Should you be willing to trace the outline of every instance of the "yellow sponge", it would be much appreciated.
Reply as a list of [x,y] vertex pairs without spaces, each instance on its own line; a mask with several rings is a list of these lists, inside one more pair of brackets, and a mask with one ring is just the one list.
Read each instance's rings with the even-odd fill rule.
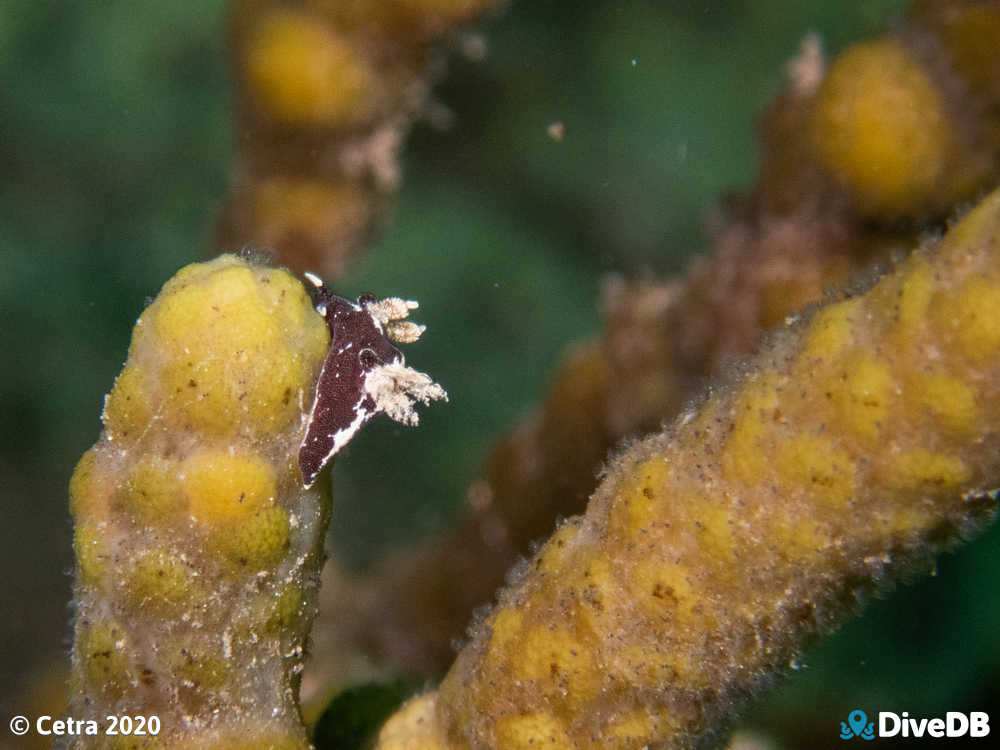
[[810,127],[813,146],[820,159],[850,190],[865,213],[889,218],[912,213],[925,208],[932,199],[950,160],[954,160],[956,135],[943,96],[927,71],[898,38],[887,38],[853,45],[836,60],[821,85],[815,103]]
[[194,454],[183,463],[181,478],[181,486],[187,498],[190,515],[200,523],[211,525],[236,519],[245,519],[274,503],[276,494],[275,473],[271,465],[261,457],[251,454],[233,454],[222,451],[203,451]]
[[302,595],[317,579],[330,498],[326,487],[303,488],[296,459],[316,379],[328,350],[329,330],[300,281],[288,272],[229,255],[181,269],[142,314],[133,332],[128,359],[105,403],[103,436],[80,460],[70,485],[70,503],[75,519],[77,625],[69,714],[101,721],[124,706],[156,706],[164,732],[156,739],[165,747],[308,748],[295,699],[306,631],[315,612],[315,598]]
[[275,119],[289,124],[337,126],[349,124],[363,114],[365,98],[378,80],[362,61],[358,50],[328,28],[318,16],[291,10],[276,10],[262,17],[250,39],[246,53],[246,64],[249,83],[257,100]]

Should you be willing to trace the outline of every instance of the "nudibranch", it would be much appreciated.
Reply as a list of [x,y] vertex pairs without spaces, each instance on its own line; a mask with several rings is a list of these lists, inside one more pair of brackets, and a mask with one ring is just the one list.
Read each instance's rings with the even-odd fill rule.
[[305,278],[313,285],[316,310],[325,318],[330,332],[330,348],[321,370],[298,459],[304,488],[312,486],[325,466],[354,436],[363,425],[379,412],[402,424],[417,425],[419,418],[413,403],[447,399],[446,391],[426,374],[406,366],[404,356],[392,343],[410,343],[418,340],[426,327],[405,320],[419,303],[398,298],[377,299],[373,294],[363,294],[354,302],[333,294],[316,274],[306,273]]

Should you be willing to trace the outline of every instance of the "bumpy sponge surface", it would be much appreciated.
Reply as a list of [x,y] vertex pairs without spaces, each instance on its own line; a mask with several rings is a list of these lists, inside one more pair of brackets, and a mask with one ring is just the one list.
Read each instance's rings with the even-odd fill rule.
[[[296,687],[306,633],[313,616],[329,501],[321,483],[302,490],[296,459],[307,405],[329,343],[328,329],[299,280],[283,270],[254,265],[232,255],[181,269],[137,320],[126,363],[105,402],[102,438],[81,458],[69,488],[76,525],[76,620],[70,716],[102,722],[107,715],[158,715],[163,726],[156,747],[196,746],[305,748],[308,743],[298,715]],[[72,747],[97,747],[104,738],[76,738]]]
[[439,689],[412,702],[383,728],[380,750],[411,748],[604,748],[691,747],[750,694],[788,667],[811,634],[829,631],[885,578],[924,567],[942,546],[966,536],[995,511],[1000,468],[996,426],[1000,420],[1000,271],[1000,191],[973,210],[933,249],[919,251],[863,295],[833,301],[808,320],[779,334],[731,386],[719,388],[665,432],[635,445],[610,469],[583,516],[564,523],[475,633]]

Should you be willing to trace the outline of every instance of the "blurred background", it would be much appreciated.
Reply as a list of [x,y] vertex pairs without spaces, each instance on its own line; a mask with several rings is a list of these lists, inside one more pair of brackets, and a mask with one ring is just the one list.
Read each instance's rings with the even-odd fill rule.
[[[418,123],[406,146],[404,184],[387,230],[336,290],[347,297],[367,290],[419,299],[428,334],[406,351],[411,364],[434,375],[450,391],[450,404],[425,410],[418,433],[382,420],[365,430],[336,463],[331,548],[348,570],[364,570],[392,548],[439,529],[457,510],[491,443],[540,399],[564,345],[599,330],[598,293],[604,274],[675,274],[708,245],[703,220],[726,191],[748,187],[757,169],[756,117],[783,85],[784,65],[807,31],[819,32],[827,54],[889,25],[907,3],[897,0],[833,3],[816,0],[576,0],[520,0],[480,25],[489,53],[479,62],[452,51],[435,94],[438,127]],[[99,436],[101,403],[125,357],[131,327],[145,302],[179,266],[205,257],[215,221],[230,184],[235,139],[224,2],[166,3],[141,0],[82,3],[0,2],[0,400],[0,557],[4,575],[0,591],[0,703],[4,716],[34,712],[62,690],[60,666],[68,657],[72,555],[66,484],[78,457]],[[833,738],[851,708],[938,717],[949,710],[1000,710],[994,687],[1000,675],[1000,598],[993,587],[1000,569],[1000,527],[941,561],[935,573],[893,593],[793,666],[794,676],[742,720],[784,747],[799,747],[817,736]],[[565,127],[561,141],[548,133],[553,122]],[[0,720],[0,744],[14,742]]]

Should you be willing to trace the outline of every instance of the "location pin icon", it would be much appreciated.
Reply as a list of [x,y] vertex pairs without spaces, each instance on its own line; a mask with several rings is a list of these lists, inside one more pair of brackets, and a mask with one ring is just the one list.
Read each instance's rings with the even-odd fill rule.
[[848,716],[848,722],[855,736],[860,736],[864,730],[867,723],[867,716],[862,710],[853,710]]

